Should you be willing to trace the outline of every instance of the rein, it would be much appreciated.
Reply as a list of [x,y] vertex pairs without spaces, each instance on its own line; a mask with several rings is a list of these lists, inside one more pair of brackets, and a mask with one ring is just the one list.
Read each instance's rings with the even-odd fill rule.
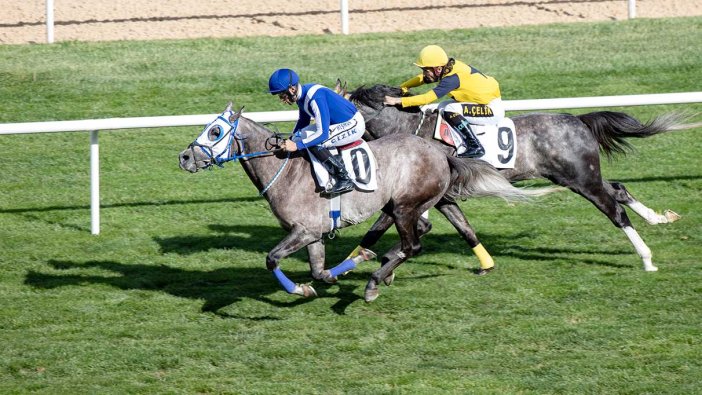
[[420,121],[416,129],[413,134],[416,135],[418,135],[419,131],[421,128],[426,117],[426,115],[425,111],[420,109],[422,114],[421,117]]

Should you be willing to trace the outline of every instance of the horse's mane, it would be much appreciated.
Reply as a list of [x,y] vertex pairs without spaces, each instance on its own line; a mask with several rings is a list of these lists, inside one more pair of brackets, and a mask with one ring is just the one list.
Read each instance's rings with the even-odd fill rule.
[[[399,97],[404,96],[400,88],[379,84],[377,84],[367,88],[364,84],[351,93],[349,99],[353,102],[362,104],[377,110],[383,109],[384,96],[388,96]],[[406,108],[398,107],[399,110],[410,112],[419,112],[419,107],[410,107]]]

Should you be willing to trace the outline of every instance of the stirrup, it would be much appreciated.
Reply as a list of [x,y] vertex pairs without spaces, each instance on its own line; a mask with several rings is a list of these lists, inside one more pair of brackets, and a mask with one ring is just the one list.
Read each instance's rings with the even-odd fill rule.
[[328,197],[338,195],[352,191],[355,189],[355,184],[350,179],[346,182],[342,183],[343,182],[337,182],[329,191],[325,190],[320,193],[321,196]]

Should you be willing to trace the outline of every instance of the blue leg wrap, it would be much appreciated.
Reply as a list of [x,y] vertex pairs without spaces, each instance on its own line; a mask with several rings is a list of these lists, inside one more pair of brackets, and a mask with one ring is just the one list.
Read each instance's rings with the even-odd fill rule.
[[286,276],[279,267],[275,269],[274,268],[273,273],[275,277],[281,285],[287,292],[291,294],[294,292],[295,288],[295,283],[294,283],[288,278]]
[[348,271],[352,270],[356,268],[356,265],[352,259],[346,259],[338,265],[333,268],[332,268],[328,271],[331,273],[332,277],[337,277],[342,274]]

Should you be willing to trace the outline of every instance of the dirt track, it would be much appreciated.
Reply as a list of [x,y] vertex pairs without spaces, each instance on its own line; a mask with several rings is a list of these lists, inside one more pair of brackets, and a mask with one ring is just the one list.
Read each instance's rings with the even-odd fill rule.
[[[255,0],[171,0],[167,2],[153,2],[141,0],[55,0],[55,41],[95,41],[172,39],[206,37],[279,36],[302,34],[336,34],[341,32],[339,6],[339,0],[320,0],[315,2]],[[564,23],[605,20],[623,20],[628,18],[628,5],[626,0],[443,0],[349,0],[349,27],[351,33],[408,31],[439,28],[446,29],[553,23]],[[46,43],[45,1],[4,0],[0,20],[0,44]],[[668,17],[702,15],[702,0],[637,0],[637,18]]]

